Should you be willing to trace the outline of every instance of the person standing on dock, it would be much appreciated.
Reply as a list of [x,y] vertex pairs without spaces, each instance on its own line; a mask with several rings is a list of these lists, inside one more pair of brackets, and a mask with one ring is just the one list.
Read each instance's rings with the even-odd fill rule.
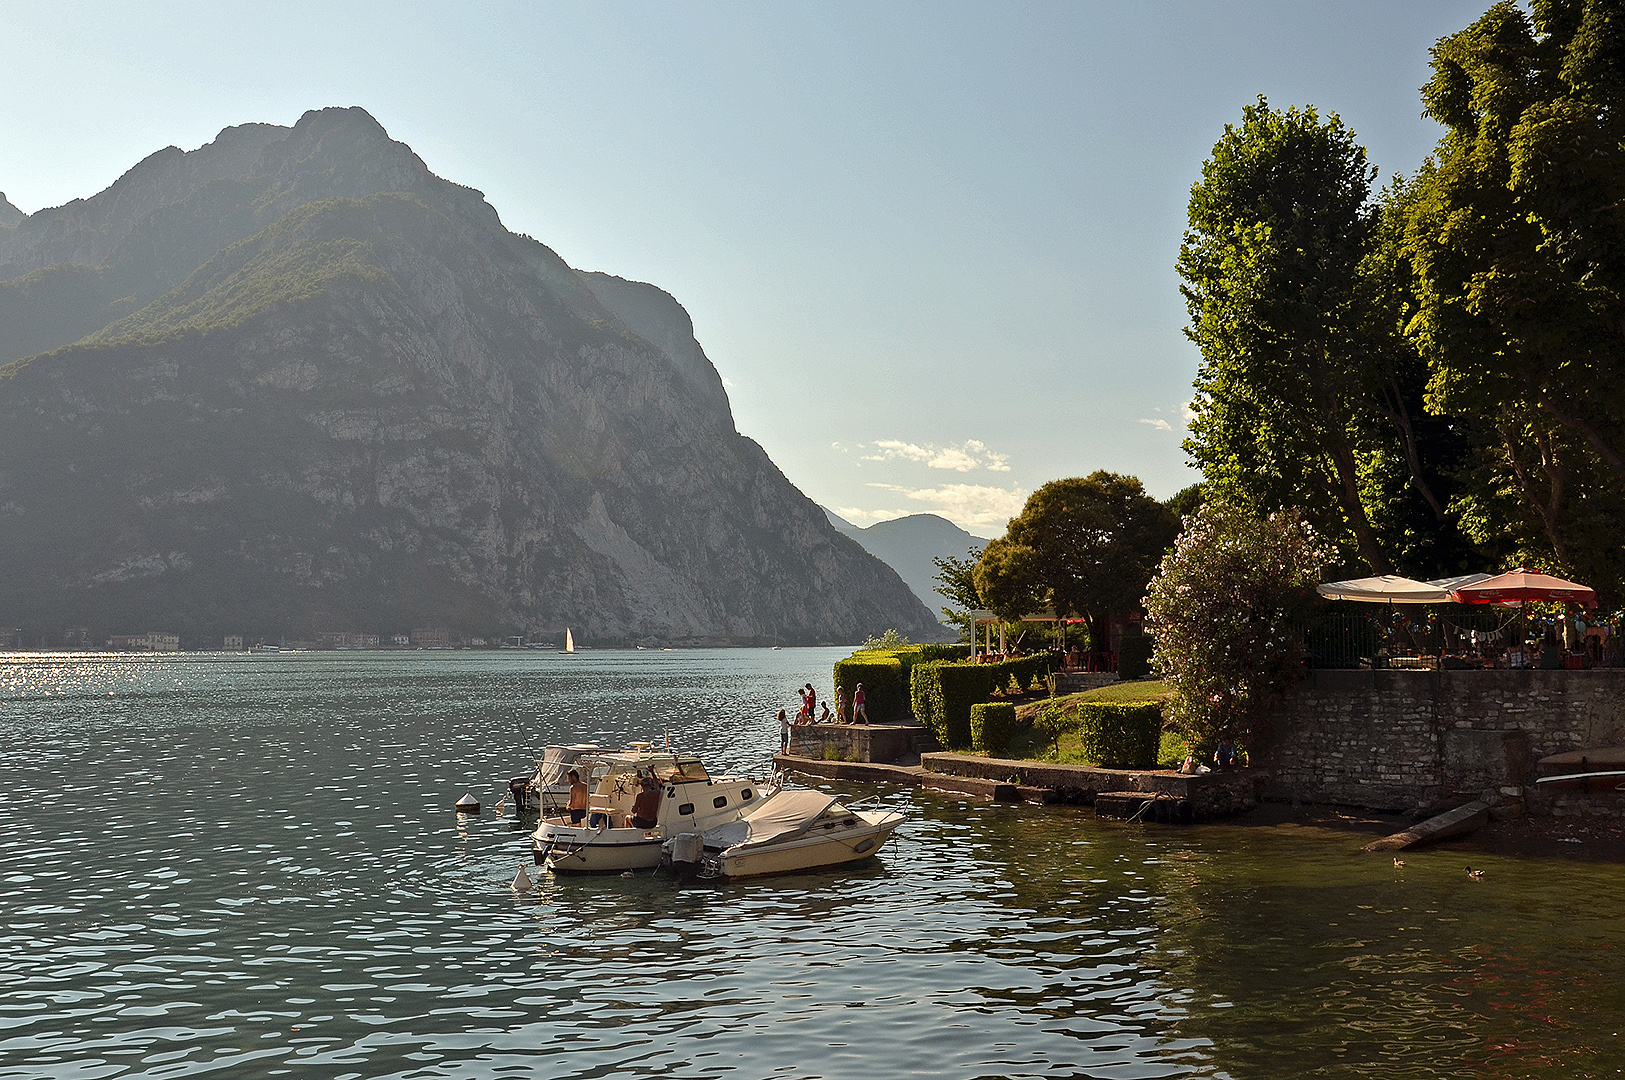
[[836,708],[835,706],[836,723],[844,724],[848,722],[846,693],[843,686],[837,685],[835,689]]
[[807,722],[811,723],[816,720],[817,700],[817,695],[813,684],[806,684],[806,702]]
[[867,725],[868,721],[866,710],[866,697],[862,683],[858,682],[856,686],[853,697],[853,716],[852,720],[853,724],[861,723]]
[[791,724],[785,709],[779,709],[777,716],[781,731],[781,752],[788,753],[790,744],[790,732]]

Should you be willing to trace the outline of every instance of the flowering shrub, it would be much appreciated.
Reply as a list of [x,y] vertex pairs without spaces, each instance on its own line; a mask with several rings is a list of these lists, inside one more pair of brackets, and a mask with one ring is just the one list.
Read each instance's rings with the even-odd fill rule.
[[1317,600],[1314,586],[1335,553],[1295,511],[1278,512],[1263,519],[1230,507],[1208,503],[1189,518],[1173,549],[1165,556],[1143,602],[1156,640],[1152,666],[1175,690],[1164,709],[1166,720],[1199,747],[1209,747],[1221,736],[1248,742],[1265,704],[1303,674],[1303,627]]

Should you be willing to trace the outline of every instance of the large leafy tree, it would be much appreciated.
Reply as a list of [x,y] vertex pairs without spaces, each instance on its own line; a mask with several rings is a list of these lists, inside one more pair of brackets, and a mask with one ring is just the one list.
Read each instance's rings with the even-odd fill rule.
[[974,571],[976,589],[991,611],[1011,620],[1048,603],[1060,614],[1084,618],[1098,647],[1102,642],[1105,618],[1137,610],[1147,582],[1178,531],[1179,521],[1171,510],[1146,494],[1138,478],[1100,470],[1086,477],[1051,481],[1032,493],[1019,516],[1011,520],[1005,536],[988,543]]
[[1168,708],[1168,719],[1198,746],[1209,747],[1220,735],[1249,742],[1268,703],[1302,674],[1303,628],[1318,599],[1314,589],[1321,570],[1335,554],[1297,513],[1283,510],[1262,518],[1230,506],[1208,503],[1187,519],[1185,530],[1161,563],[1143,601],[1155,641],[1154,667],[1175,689]]
[[1374,172],[1351,133],[1334,114],[1324,121],[1313,108],[1275,110],[1262,98],[1244,109],[1241,125],[1228,125],[1191,192],[1188,229],[1178,263],[1191,320],[1187,333],[1202,351],[1190,437],[1185,444],[1215,496],[1259,510],[1300,505],[1330,535],[1351,537],[1360,557],[1377,573],[1389,572],[1390,563],[1361,499],[1360,453],[1362,429],[1370,424],[1359,408],[1366,391],[1360,273],[1373,223],[1367,204]]
[[1414,181],[1407,217],[1406,247],[1415,270],[1417,311],[1410,327],[1429,366],[1428,407],[1478,433],[1482,450],[1461,505],[1464,525],[1480,541],[1510,535],[1519,549],[1543,548],[1561,564],[1593,575],[1606,588],[1618,580],[1625,491],[1625,11],[1618,2],[1535,0],[1527,12],[1511,2],[1497,3],[1469,28],[1440,41],[1433,50],[1434,76],[1422,93],[1427,113],[1447,129],[1433,156]]

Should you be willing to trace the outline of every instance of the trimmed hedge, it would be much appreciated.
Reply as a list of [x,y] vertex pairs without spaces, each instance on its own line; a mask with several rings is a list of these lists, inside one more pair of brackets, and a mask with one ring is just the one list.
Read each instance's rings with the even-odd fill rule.
[[1153,649],[1153,641],[1150,636],[1142,634],[1134,636],[1125,636],[1119,641],[1118,656],[1118,674],[1120,680],[1130,680],[1143,678],[1150,673],[1150,665]]
[[975,664],[928,661],[915,664],[911,670],[910,693],[915,719],[930,729],[946,749],[962,750],[972,745],[971,706],[988,702],[996,690],[1007,690],[1013,685],[1019,690],[1042,684],[1049,673],[1051,660],[1048,654],[1038,655],[992,664]]
[[[909,713],[911,700],[911,672],[914,666],[923,662],[965,660],[970,654],[970,645],[921,644],[886,650],[858,650],[846,659],[836,663],[834,671],[834,685],[844,687],[849,703],[856,683],[861,680],[865,685],[867,711],[871,720],[881,722],[905,717]],[[872,672],[873,681],[859,670],[863,665],[878,665],[884,670]],[[878,703],[874,686],[882,687]],[[894,662],[898,667],[894,674],[890,665]]]
[[1007,702],[975,704],[971,707],[969,717],[972,748],[979,751],[1001,751],[1007,748],[1017,726],[1015,704]]
[[1054,707],[1044,710],[1037,719],[1037,728],[1052,738],[1068,733],[1080,735],[1082,756],[1107,768],[1153,768],[1157,765],[1163,722],[1160,702],[1123,702],[1083,701],[1066,708]]
[[863,683],[866,699],[866,714],[870,722],[889,722],[904,716],[908,711],[907,685],[905,669],[897,658],[879,653],[857,653],[853,657],[837,661],[834,667],[834,685],[844,688],[848,706],[848,721],[855,688],[859,682]]

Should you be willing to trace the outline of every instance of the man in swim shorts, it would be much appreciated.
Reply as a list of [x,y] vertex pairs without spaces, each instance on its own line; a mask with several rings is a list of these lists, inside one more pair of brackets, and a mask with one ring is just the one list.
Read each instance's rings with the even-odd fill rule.
[[589,803],[589,793],[587,785],[582,781],[578,770],[570,769],[567,775],[570,785],[568,801],[568,808],[571,825],[580,825],[585,817]]
[[651,776],[644,776],[642,780],[642,789],[634,801],[632,813],[625,818],[626,827],[646,830],[653,829],[657,824],[660,801],[660,790]]

